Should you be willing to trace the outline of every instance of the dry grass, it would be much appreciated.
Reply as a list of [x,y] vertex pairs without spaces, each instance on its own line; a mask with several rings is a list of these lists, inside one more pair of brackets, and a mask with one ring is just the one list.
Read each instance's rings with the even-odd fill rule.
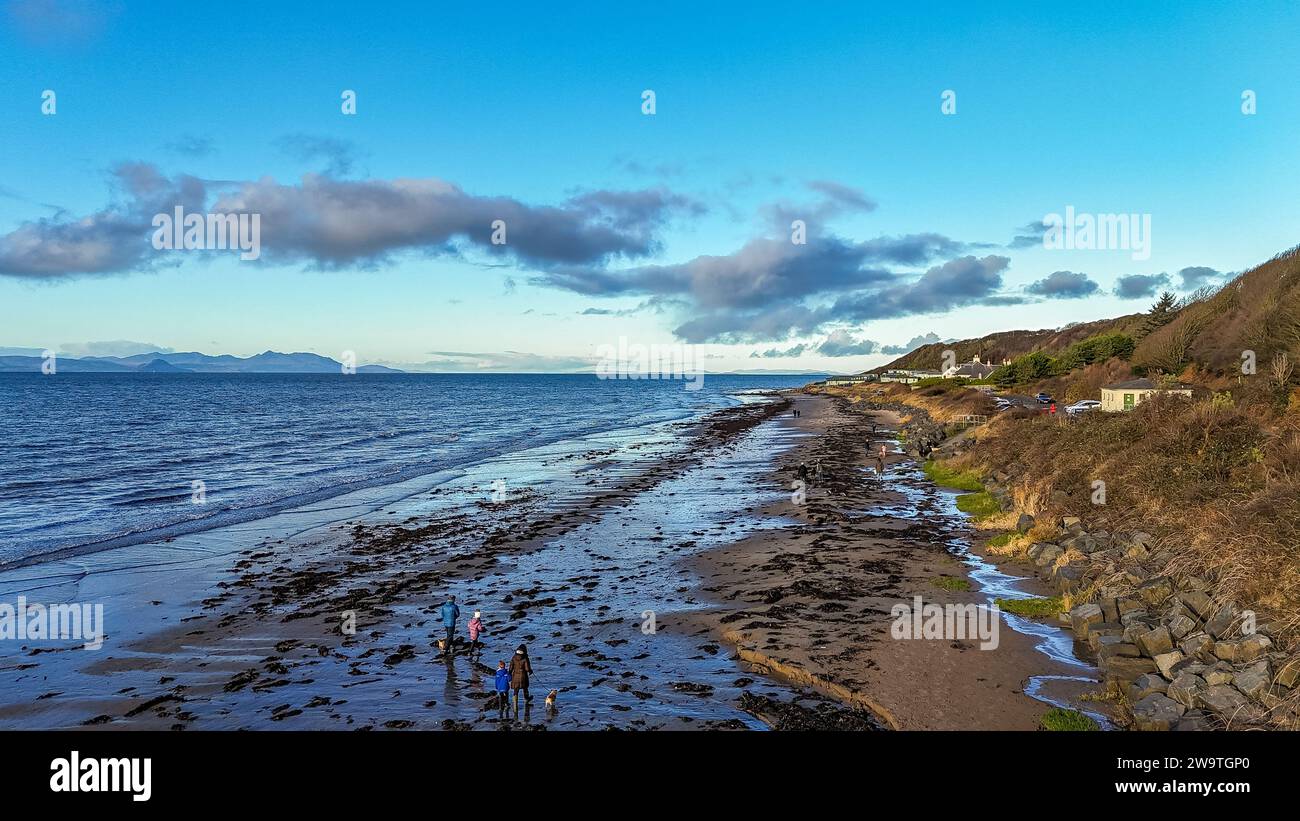
[[[1214,582],[1216,598],[1233,599],[1253,607],[1293,633],[1300,631],[1300,420],[1271,406],[1244,406],[1208,400],[1193,402],[1172,397],[1155,399],[1126,414],[1092,414],[1069,424],[1043,417],[1021,419],[995,418],[981,434],[979,444],[945,466],[952,470],[1005,471],[1018,478],[1010,484],[1016,506],[1046,520],[1069,514],[1084,517],[1092,527],[1118,531],[1144,530],[1159,536],[1156,552],[1167,549],[1172,558],[1162,570],[1179,576],[1198,575]],[[997,548],[998,555],[1015,555],[1036,541],[1050,541],[1057,535],[1036,527],[1027,537],[1013,538]],[[984,526],[1014,527],[1014,513],[981,522]],[[1093,504],[1097,480],[1104,482],[1105,504]],[[1066,555],[1061,562],[1082,558]]]
[[1028,549],[1035,541],[1026,535],[1012,533],[1001,535],[989,541],[985,550],[992,555],[1004,557],[1021,558],[1025,556]]
[[1080,589],[1063,593],[1061,597],[1062,601],[1062,611],[1067,613],[1076,606],[1094,601],[1102,585],[1094,583]]

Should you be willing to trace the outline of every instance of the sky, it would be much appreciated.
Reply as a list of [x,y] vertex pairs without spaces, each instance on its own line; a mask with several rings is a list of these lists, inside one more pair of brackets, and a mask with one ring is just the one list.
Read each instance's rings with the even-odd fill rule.
[[[708,370],[856,371],[882,364],[920,342],[1051,327],[1146,310],[1158,291],[1213,286],[1297,243],[1295,192],[1300,189],[1300,59],[1293,46],[1300,4],[1128,3],[851,3],[465,4],[175,3],[0,0],[0,352],[47,348],[75,354],[125,355],[154,350],[252,355],[266,350],[303,351],[424,370],[570,370],[589,367],[603,345],[687,344]],[[256,213],[261,230],[256,260],[228,250],[155,248],[155,218],[180,206],[186,214]],[[1083,235],[1044,235],[1044,220],[1069,208],[1082,217],[1132,214],[1146,247],[1090,247]],[[355,92],[355,113],[345,113],[344,91]]]

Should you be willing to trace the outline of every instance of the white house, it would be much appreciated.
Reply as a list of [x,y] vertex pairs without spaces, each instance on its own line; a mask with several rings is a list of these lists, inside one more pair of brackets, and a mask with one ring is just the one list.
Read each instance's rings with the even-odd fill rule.
[[982,362],[977,353],[970,362],[954,365],[944,370],[942,375],[945,379],[958,378],[965,378],[975,380],[984,380],[996,370],[993,365]]
[[1101,390],[1101,410],[1111,412],[1118,412],[1131,410],[1152,394],[1159,392],[1179,394],[1190,398],[1193,394],[1192,387],[1181,384],[1163,388],[1149,378],[1140,378],[1104,386]]

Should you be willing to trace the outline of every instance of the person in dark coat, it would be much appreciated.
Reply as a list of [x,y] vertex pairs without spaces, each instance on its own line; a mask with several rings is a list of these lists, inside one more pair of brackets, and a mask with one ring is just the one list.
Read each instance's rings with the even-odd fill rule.
[[441,615],[446,632],[444,655],[451,656],[453,649],[453,645],[456,629],[456,622],[460,614],[459,608],[455,603],[455,596],[449,596],[441,609]]
[[533,699],[528,692],[530,675],[533,673],[526,646],[521,644],[517,649],[510,662],[510,685],[516,710],[520,705],[519,694],[522,689],[525,703]]

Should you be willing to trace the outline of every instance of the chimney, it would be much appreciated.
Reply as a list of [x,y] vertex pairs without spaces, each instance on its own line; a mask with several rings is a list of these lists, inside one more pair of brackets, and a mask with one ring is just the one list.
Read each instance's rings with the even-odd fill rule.
[[977,364],[979,364],[981,361],[979,354],[975,354],[973,358],[973,362]]

